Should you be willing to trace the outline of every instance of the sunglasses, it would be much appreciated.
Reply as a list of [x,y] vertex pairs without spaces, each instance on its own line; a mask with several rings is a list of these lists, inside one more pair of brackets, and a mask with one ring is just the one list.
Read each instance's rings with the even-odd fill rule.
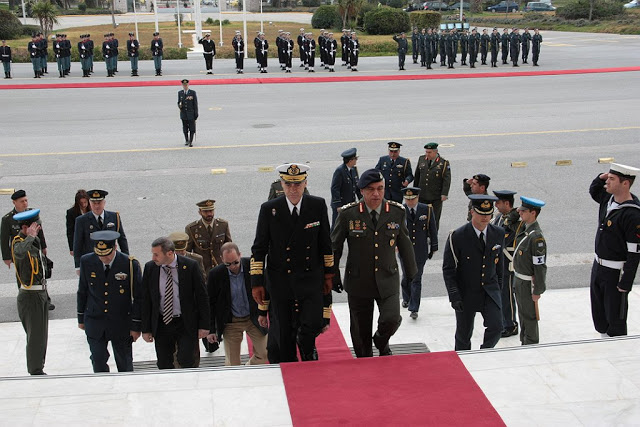
[[240,261],[236,260],[237,261],[234,261],[230,263],[225,262],[224,265],[227,267],[234,266],[240,264]]

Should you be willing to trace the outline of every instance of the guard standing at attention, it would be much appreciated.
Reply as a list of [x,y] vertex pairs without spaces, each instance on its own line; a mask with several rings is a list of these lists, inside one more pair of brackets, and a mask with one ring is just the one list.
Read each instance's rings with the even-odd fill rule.
[[132,344],[141,336],[142,276],[139,263],[133,257],[116,250],[115,246],[120,234],[114,231],[97,231],[89,235],[94,243],[94,252],[83,255],[80,262],[80,274],[77,298],[78,327],[85,331],[91,354],[91,360],[94,372],[109,372],[108,360],[109,356],[107,345],[111,341],[118,372],[133,371],[133,363]]
[[32,40],[28,44],[27,48],[29,53],[33,68],[34,74],[34,78],[41,78],[42,72],[41,66],[40,49],[38,41],[38,37],[36,34],[32,34]]
[[203,51],[204,49],[203,56],[204,56],[207,74],[213,74],[212,68],[213,60],[216,54],[215,41],[210,39],[212,38],[208,32],[204,37],[199,40],[198,43],[203,45]]
[[640,172],[639,168],[612,163],[609,172],[601,174],[592,181],[589,192],[593,200],[600,204],[598,220],[599,224],[595,241],[595,258],[591,274],[591,310],[595,328],[603,337],[627,335],[628,295],[632,288],[640,260],[640,200],[629,191]]
[[151,50],[154,62],[155,69],[156,73],[155,76],[162,76],[162,69],[163,47],[163,41],[159,36],[159,32],[153,32],[153,38],[151,42]]
[[81,68],[83,72],[83,77],[90,77],[90,71],[91,73],[89,50],[90,47],[88,43],[88,35],[81,35],[81,41],[77,45],[79,55],[81,64]]
[[352,202],[360,200],[361,194],[357,185],[359,178],[358,171],[356,166],[358,158],[356,148],[352,148],[340,153],[344,163],[338,167],[334,172],[332,179],[331,188],[332,227],[334,226],[338,213],[339,208]]
[[[400,204],[383,198],[386,187],[382,173],[375,169],[369,169],[362,174],[358,183],[364,200],[344,206],[338,218],[331,235],[332,244],[335,258],[334,270],[336,277],[334,288],[339,292],[342,288],[338,267],[346,239],[348,246],[348,254],[344,276],[344,288],[348,294],[348,300],[350,316],[350,331],[356,357],[373,357],[372,341],[381,356],[393,355],[388,342],[395,333],[403,320],[400,314],[400,280],[396,254],[398,250],[406,277],[413,279],[417,271],[412,245],[407,230],[405,208]],[[378,307],[379,313],[376,333],[372,332],[374,300]]]
[[480,39],[481,64],[482,65],[487,65],[486,62],[488,54],[489,45],[490,39],[490,35],[489,37],[486,27],[482,32]]
[[404,66],[405,62],[406,55],[408,48],[408,42],[405,34],[406,33],[402,32],[398,35],[394,35],[393,40],[397,43],[398,47],[397,48],[399,64],[399,70],[405,70]]
[[538,322],[539,318],[538,303],[542,293],[546,290],[547,251],[546,242],[541,229],[537,221],[541,208],[545,205],[543,201],[527,197],[521,196],[521,205],[518,209],[523,224],[516,238],[516,246],[513,258],[514,282],[520,327],[520,338],[522,345],[539,343],[539,337]]
[[3,65],[5,75],[5,79],[11,79],[11,65],[12,59],[11,48],[6,44],[6,40],[2,40],[2,44],[0,47],[0,59]]
[[190,89],[189,88],[189,79],[183,79],[181,81],[183,89],[178,92],[178,100],[177,104],[180,111],[180,116],[183,126],[183,132],[185,139],[185,146],[192,147],[196,131],[196,121],[198,118],[198,102],[196,92]]
[[509,29],[505,28],[501,37],[501,41],[502,59],[503,64],[508,64],[507,60],[509,53],[509,43],[510,39],[509,35],[508,30]]
[[102,44],[102,53],[107,71],[107,77],[114,77],[115,70],[113,58],[115,49],[110,38],[109,34],[104,34],[104,40]]
[[497,67],[497,63],[498,53],[500,42],[500,36],[497,30],[497,28],[493,28],[493,30],[490,39],[491,61],[491,67]]
[[439,230],[439,222],[442,210],[442,203],[448,199],[448,195],[451,183],[451,174],[450,163],[439,155],[438,148],[438,144],[434,142],[430,142],[424,145],[425,151],[425,155],[420,156],[418,162],[415,172],[415,185],[420,188],[419,201],[432,206],[434,211],[436,226]]
[[234,49],[234,53],[236,64],[236,70],[237,74],[243,74],[244,49],[245,47],[244,41],[240,32],[241,31],[236,31],[234,37],[232,41],[232,45]]
[[349,46],[348,44],[349,50],[349,67],[352,72],[357,72],[358,58],[359,60],[360,43],[357,36],[356,32],[351,32],[351,36]]
[[130,32],[129,35],[129,39],[127,42],[127,51],[131,66],[131,76],[138,76],[138,69],[139,47],[139,41],[135,38],[135,34]]
[[523,64],[527,64],[528,62],[528,58],[532,36],[528,29],[529,28],[525,28],[523,34],[521,35],[522,49],[522,58]]
[[422,43],[420,34],[417,27],[414,27],[413,30],[411,39],[412,49],[412,54],[413,64],[417,64],[418,55],[421,50],[421,47]]
[[538,66],[539,55],[540,51],[541,44],[543,40],[541,34],[540,36],[539,31],[537,28],[534,30],[534,34],[532,38],[532,56],[533,66]]
[[402,199],[402,188],[407,187],[414,179],[410,160],[403,157],[399,156],[401,144],[397,142],[392,141],[388,143],[388,155],[380,157],[375,169],[379,170],[382,174],[385,180],[386,187],[385,194],[386,199],[401,203]]
[[510,36],[510,56],[513,63],[513,67],[518,67],[518,61],[520,53],[521,37],[517,28],[514,28]]
[[438,250],[438,242],[437,229],[432,206],[418,202],[420,189],[415,187],[407,187],[402,190],[404,195],[407,222],[408,234],[413,246],[414,253],[417,266],[417,273],[412,280],[403,272],[403,277],[401,282],[402,296],[402,307],[407,308],[411,312],[410,317],[417,320],[421,299],[422,277],[424,266],[427,260],[432,258],[434,253]]
[[189,237],[189,241],[186,250],[193,252],[202,256],[204,265],[205,273],[208,274],[209,270],[222,262],[220,248],[224,243],[232,241],[228,222],[220,218],[214,218],[215,208],[215,200],[207,199],[196,204],[198,207],[201,218],[189,224],[184,228]]

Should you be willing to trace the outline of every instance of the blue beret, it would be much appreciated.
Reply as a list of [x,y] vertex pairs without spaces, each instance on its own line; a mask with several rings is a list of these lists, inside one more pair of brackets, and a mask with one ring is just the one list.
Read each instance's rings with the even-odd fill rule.
[[362,189],[366,187],[370,184],[382,181],[384,178],[380,171],[376,169],[369,169],[364,172],[360,177],[358,184],[358,188]]
[[15,214],[13,217],[14,220],[19,222],[22,223],[30,223],[38,220],[39,218],[40,209],[31,209]]
[[523,196],[520,197],[522,203],[522,207],[530,209],[534,208],[538,208],[538,209],[542,207],[546,204],[545,202],[541,200]]
[[351,148],[347,150],[346,150],[341,153],[341,157],[347,159],[351,158],[356,157],[357,153],[357,149],[355,148]]

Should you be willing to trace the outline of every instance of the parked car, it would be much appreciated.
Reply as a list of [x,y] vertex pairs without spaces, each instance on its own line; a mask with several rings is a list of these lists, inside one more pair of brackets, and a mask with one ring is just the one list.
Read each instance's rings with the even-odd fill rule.
[[524,9],[525,12],[533,12],[548,11],[552,11],[556,10],[556,8],[549,4],[540,2],[528,2]]
[[[469,11],[470,9],[470,1],[464,1],[463,4],[463,10],[465,11]],[[448,7],[452,10],[459,10],[460,8],[460,2],[458,2]]]
[[506,2],[508,1],[501,1],[501,2],[493,6],[488,7],[487,10],[491,12],[509,12],[518,11],[519,9],[518,4],[512,1]]
[[635,8],[640,7],[640,2],[637,0],[633,0],[623,5],[625,9],[626,8]]
[[436,11],[440,10],[445,11],[451,10],[450,9],[447,3],[442,2],[438,1],[428,1],[424,3],[423,4],[423,10],[429,10]]

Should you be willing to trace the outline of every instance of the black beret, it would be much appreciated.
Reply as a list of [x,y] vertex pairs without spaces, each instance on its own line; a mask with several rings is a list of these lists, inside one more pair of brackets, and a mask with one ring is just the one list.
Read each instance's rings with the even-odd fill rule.
[[11,199],[13,200],[17,200],[21,198],[26,197],[26,193],[25,190],[17,190],[11,195]]
[[366,187],[370,184],[382,181],[384,178],[380,171],[376,169],[369,169],[362,174],[358,182],[358,188],[362,189]]

